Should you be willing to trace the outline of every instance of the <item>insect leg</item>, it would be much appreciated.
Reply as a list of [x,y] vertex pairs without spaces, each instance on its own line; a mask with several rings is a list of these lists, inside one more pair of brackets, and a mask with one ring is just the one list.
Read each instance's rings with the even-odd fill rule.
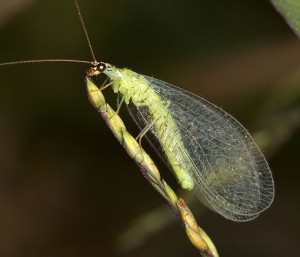
[[[124,103],[125,98],[125,94],[124,94],[121,99],[119,102],[118,100],[116,113],[119,114],[119,112],[123,103]],[[119,94],[118,95],[119,97]]]
[[108,77],[104,82],[99,89],[100,90],[102,91],[113,84],[115,82],[113,81],[112,81],[105,85],[106,81],[107,83]]
[[[141,147],[141,141],[143,136],[152,128],[154,124],[158,119],[163,118],[161,117],[156,117],[152,122],[144,127],[135,139],[136,139],[139,143]],[[166,104],[167,109],[170,105],[170,103],[168,100],[166,103]],[[169,116],[169,111],[168,114]]]
[[151,122],[151,123],[146,125],[140,132],[136,137],[135,139],[138,141],[140,146],[141,146],[141,141],[143,136],[151,129],[154,124],[160,117],[158,117]]

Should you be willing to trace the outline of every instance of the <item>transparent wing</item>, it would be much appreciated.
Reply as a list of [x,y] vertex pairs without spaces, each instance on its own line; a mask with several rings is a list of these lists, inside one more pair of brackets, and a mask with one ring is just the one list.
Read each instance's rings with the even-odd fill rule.
[[[204,99],[182,89],[162,81],[150,77],[144,76],[155,91],[165,103],[178,127],[180,131],[181,139],[188,153],[188,157],[180,156],[180,162],[192,163],[193,167],[192,171],[188,171],[193,178],[195,185],[195,192],[202,202],[212,209],[229,219],[237,221],[246,221],[254,218],[271,204],[274,196],[274,186],[271,172],[267,163],[263,155],[246,129],[235,119],[227,113]],[[152,123],[146,106],[137,106],[130,104],[128,108],[131,115],[137,124],[142,128],[146,125]],[[147,137],[152,146],[156,147],[158,140],[152,140],[157,134],[153,126],[151,129],[152,137]],[[176,157],[176,149],[173,149]],[[169,137],[173,137],[170,133]]]

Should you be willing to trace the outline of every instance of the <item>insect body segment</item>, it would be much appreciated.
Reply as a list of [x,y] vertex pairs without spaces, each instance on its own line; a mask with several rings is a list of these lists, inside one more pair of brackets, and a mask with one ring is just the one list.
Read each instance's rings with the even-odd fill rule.
[[[149,81],[142,75],[136,73],[128,69],[119,69],[109,64],[105,64],[106,68],[103,73],[107,75],[112,82],[112,88],[115,93],[119,93],[123,95],[126,104],[132,103],[138,108],[147,113],[147,119],[144,123],[153,123],[150,129],[157,138],[172,169],[180,185],[185,189],[191,190],[195,186],[191,175],[186,171],[191,170],[181,162],[182,156],[189,156],[183,144],[179,130],[168,109],[168,102],[162,100],[158,94],[153,89]],[[178,149],[176,153],[180,152],[180,156],[174,156],[174,148]],[[98,70],[94,72],[90,72],[90,77],[99,73]]]

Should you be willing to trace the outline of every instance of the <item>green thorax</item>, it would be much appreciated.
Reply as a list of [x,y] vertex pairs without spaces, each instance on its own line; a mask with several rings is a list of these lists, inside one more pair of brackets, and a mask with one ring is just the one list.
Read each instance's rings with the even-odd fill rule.
[[152,104],[148,101],[158,103],[161,101],[159,96],[155,92],[152,88],[150,84],[144,77],[144,76],[137,73],[127,68],[119,69],[111,65],[107,64],[107,68],[104,73],[113,81],[112,88],[115,93],[121,93],[125,98],[125,103],[127,104],[131,101],[136,105],[143,105]]

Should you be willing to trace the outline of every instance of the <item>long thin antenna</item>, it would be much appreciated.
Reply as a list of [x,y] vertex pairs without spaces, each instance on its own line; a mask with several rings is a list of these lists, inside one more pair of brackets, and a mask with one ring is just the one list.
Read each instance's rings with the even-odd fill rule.
[[87,32],[80,9],[79,5],[77,1],[78,0],[74,0],[78,13],[80,20],[86,39],[88,43],[89,48],[92,55],[93,61],[88,61],[72,59],[44,59],[26,60],[18,61],[4,62],[0,62],[0,66],[14,65],[19,64],[41,63],[61,62],[76,63],[84,63],[88,64],[97,65],[98,63],[95,57],[91,43]]
[[93,59],[95,63],[97,62],[91,43],[90,38],[89,40],[89,35],[88,35],[86,27],[81,13],[79,5],[77,1],[78,0],[74,0],[77,10],[80,20],[85,36],[91,53]]
[[92,64],[92,62],[88,61],[81,60],[65,59],[38,59],[34,60],[30,60],[16,61],[0,63],[0,66],[5,66],[9,65],[22,64],[34,63],[51,62],[61,62],[78,63],[83,63]]

